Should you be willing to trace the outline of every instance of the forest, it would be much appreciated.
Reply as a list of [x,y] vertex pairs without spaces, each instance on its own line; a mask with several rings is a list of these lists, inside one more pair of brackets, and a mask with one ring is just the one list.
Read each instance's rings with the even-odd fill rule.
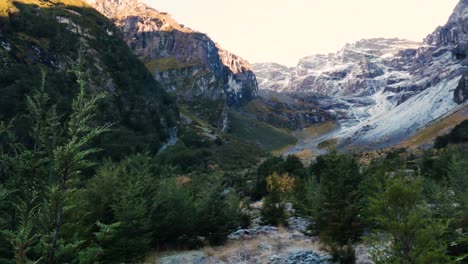
[[[394,149],[372,155],[331,151],[305,166],[297,156],[275,157],[227,138],[207,142],[189,127],[182,128],[177,144],[161,152],[121,153],[108,157],[98,139],[116,128],[112,123],[101,123],[95,118],[99,104],[106,97],[106,93],[90,93],[82,72],[77,66],[74,71],[79,88],[71,101],[69,114],[60,114],[45,89],[47,74],[43,74],[42,86],[33,89],[25,98],[27,109],[24,114],[2,122],[0,126],[1,155],[0,160],[0,263],[133,263],[141,261],[150,250],[191,249],[209,245],[219,245],[226,241],[228,234],[240,228],[249,226],[251,220],[247,210],[251,202],[263,199],[262,219],[264,223],[278,226],[287,225],[285,203],[292,203],[297,210],[296,214],[313,220],[310,230],[312,235],[317,235],[326,250],[340,263],[354,263],[353,243],[367,243],[375,263],[464,263],[468,253],[468,191],[468,164],[466,144],[466,120],[449,134],[436,140],[436,147],[420,153],[410,153],[404,149]],[[28,135],[20,138],[15,133],[19,124]]]

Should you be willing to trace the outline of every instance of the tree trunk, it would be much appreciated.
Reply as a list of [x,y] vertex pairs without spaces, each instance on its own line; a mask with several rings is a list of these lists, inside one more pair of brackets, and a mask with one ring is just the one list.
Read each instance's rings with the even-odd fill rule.
[[68,162],[66,162],[64,167],[65,167],[63,174],[61,185],[61,190],[63,197],[58,206],[58,209],[56,219],[54,235],[49,253],[49,264],[53,264],[55,260],[55,253],[57,249],[57,245],[60,233],[63,220],[63,214],[64,200],[66,195],[67,187],[67,181],[68,177],[71,173],[69,168],[71,167]]
[[16,263],[19,264],[24,264],[25,251],[25,247],[22,245],[17,249],[16,254]]
[[55,256],[55,252],[57,249],[57,244],[59,236],[60,231],[62,224],[63,206],[63,202],[60,202],[60,203],[57,214],[57,219],[55,227],[54,236],[52,242],[51,248],[49,252],[49,264],[53,264],[54,262]]

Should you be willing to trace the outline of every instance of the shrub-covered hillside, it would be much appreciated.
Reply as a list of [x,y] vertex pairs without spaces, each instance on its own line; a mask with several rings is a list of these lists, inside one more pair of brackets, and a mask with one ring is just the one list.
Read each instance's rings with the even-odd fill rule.
[[[100,102],[97,112],[97,122],[114,123],[115,129],[100,139],[101,146],[105,146],[106,151],[116,157],[128,152],[150,150],[157,150],[168,135],[168,128],[174,125],[178,115],[176,106],[173,99],[167,95],[143,65],[120,38],[112,23],[96,11],[80,0],[58,0],[50,1],[28,0],[3,0],[0,6],[0,79],[0,118],[4,120],[16,116],[18,124],[16,133],[22,138],[26,137],[24,128],[29,126],[21,116],[25,109],[25,96],[35,87],[39,87],[43,81],[46,91],[57,105],[58,111],[62,114],[69,113],[71,99],[78,91],[76,76],[72,72],[75,66],[81,67],[83,78],[90,86],[90,92],[105,91],[110,95]],[[77,65],[77,57],[81,55],[82,65]]]

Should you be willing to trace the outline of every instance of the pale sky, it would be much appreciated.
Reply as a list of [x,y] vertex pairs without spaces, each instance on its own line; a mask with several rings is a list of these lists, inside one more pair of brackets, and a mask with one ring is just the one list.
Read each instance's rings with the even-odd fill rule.
[[224,48],[246,59],[251,63],[260,62],[275,62],[290,66],[296,65],[300,58],[314,54],[335,52],[346,44],[360,39],[376,37],[403,38],[420,41],[438,26],[445,24],[459,0],[288,0],[141,0],[158,10],[170,13],[178,22],[196,30],[207,34]]

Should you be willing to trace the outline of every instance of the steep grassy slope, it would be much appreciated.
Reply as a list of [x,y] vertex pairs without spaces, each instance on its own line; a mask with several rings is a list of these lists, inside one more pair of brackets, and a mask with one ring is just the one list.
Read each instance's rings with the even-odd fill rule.
[[[20,117],[25,108],[25,96],[40,85],[45,75],[45,87],[51,98],[51,103],[57,103],[60,113],[66,114],[71,99],[77,90],[76,76],[71,70],[77,66],[78,58],[84,59],[82,65],[78,65],[88,82],[91,91],[106,90],[109,95],[101,106],[99,114],[99,122],[113,122],[116,129],[103,138],[100,143],[114,158],[124,153],[149,150],[155,151],[167,137],[169,127],[174,126],[178,116],[178,111],[173,99],[167,95],[144,66],[121,39],[118,31],[110,21],[80,0],[55,0],[51,1],[29,0],[1,0],[0,8],[0,119],[9,119],[15,116]],[[26,137],[20,128],[17,135]],[[21,123],[21,117],[17,122]]]
[[292,136],[286,131],[272,126],[257,120],[249,118],[242,114],[234,111],[229,111],[230,129],[229,133],[241,139],[255,144],[267,150],[275,150],[283,147],[289,145],[296,143],[297,139]]

